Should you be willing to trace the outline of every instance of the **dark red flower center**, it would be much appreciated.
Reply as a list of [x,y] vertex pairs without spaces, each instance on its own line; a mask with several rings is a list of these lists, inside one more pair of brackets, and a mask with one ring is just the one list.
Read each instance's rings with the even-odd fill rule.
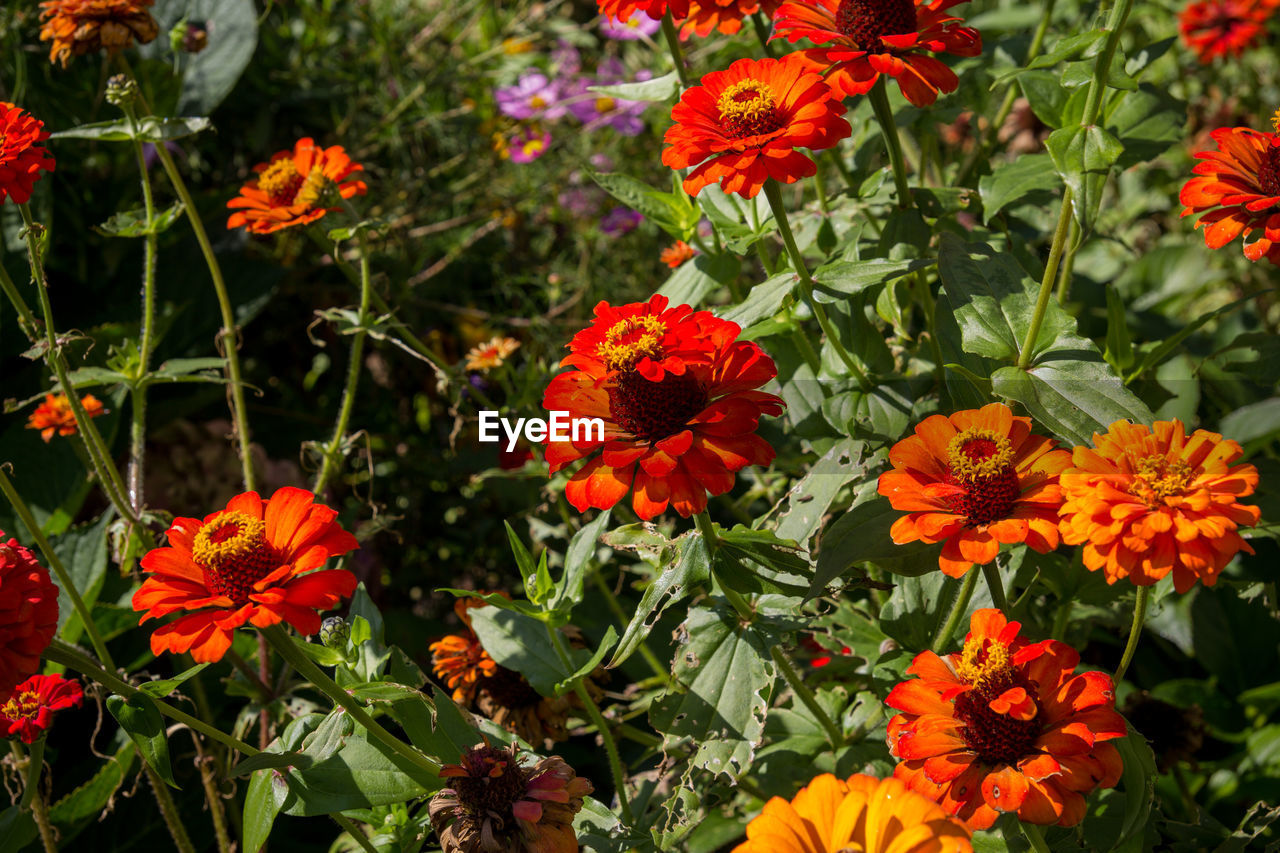
[[721,127],[730,137],[739,138],[771,133],[782,127],[786,119],[778,110],[774,90],[764,82],[749,78],[733,84],[726,88],[717,101]]
[[886,49],[881,41],[881,36],[910,34],[917,31],[917,16],[915,3],[911,0],[842,0],[836,12],[836,26],[839,32],[851,39],[864,51],[881,52]]
[[461,765],[450,769],[454,772],[448,774],[449,787],[453,788],[461,805],[478,815],[495,814],[509,819],[514,804],[525,796],[528,782],[526,771],[520,767],[515,751],[486,745],[472,749],[461,757]]
[[982,762],[991,765],[1013,763],[1030,753],[1043,728],[1036,688],[1019,669],[1012,665],[1009,647],[996,642],[975,638],[967,642],[961,656],[961,662],[954,667],[960,679],[970,684],[970,689],[958,695],[954,703],[954,715],[964,724],[959,733],[968,747],[976,752]]
[[946,499],[953,512],[966,516],[971,524],[978,525],[1009,517],[1021,493],[1021,488],[1013,462],[1014,454],[1008,439],[993,430],[978,428],[971,428],[960,433],[951,440],[947,451],[951,483],[962,488],[963,492]]
[[39,695],[35,690],[28,690],[18,694],[10,698],[0,709],[0,716],[12,722],[17,722],[21,720],[34,720],[42,706]]
[[1258,178],[1259,186],[1265,196],[1280,196],[1280,136],[1272,143],[1264,154],[1258,172]]
[[686,428],[690,419],[699,413],[707,405],[707,392],[689,371],[679,375],[667,373],[660,382],[653,382],[636,372],[625,372],[618,375],[613,385],[608,390],[612,419],[624,430],[646,441],[655,442],[675,434]]
[[204,569],[206,584],[211,591],[229,598],[238,606],[245,604],[255,584],[280,565],[280,557],[265,539],[265,521],[235,510],[224,512],[199,530],[194,538],[192,546],[192,559]]

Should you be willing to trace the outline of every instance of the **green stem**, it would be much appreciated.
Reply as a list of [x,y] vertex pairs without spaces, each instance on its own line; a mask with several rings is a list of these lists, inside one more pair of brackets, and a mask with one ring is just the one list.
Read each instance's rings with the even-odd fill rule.
[[708,513],[705,509],[702,511],[694,514],[694,520],[696,528],[706,543],[708,551],[714,551],[720,542],[718,534],[715,532],[713,523],[710,518]]
[[967,611],[976,583],[978,572],[971,567],[961,581],[961,585],[947,618],[932,645],[932,651],[937,654],[941,654],[949,646],[951,637],[955,632]]
[[378,853],[377,849],[372,843],[364,832],[350,819],[339,813],[334,813],[329,816],[367,853]]
[[197,754],[197,763],[203,789],[214,828],[215,839],[219,853],[231,853],[231,840],[228,832],[225,811],[223,807],[222,798],[217,786],[217,774],[214,767],[216,760],[215,756],[205,754],[196,733],[192,731],[192,738]]
[[[48,804],[39,788],[43,769],[43,757],[35,755],[28,757],[22,745],[16,740],[10,740],[10,749],[16,763],[16,769],[21,772],[25,761],[33,762],[26,767],[25,785],[20,806],[29,807],[33,819],[37,826],[42,845],[45,853],[58,853],[58,848],[55,832],[49,815]],[[36,748],[33,752],[43,752]],[[33,763],[39,761],[38,767]]]
[[66,593],[91,640],[95,652],[108,667],[115,668],[104,639],[93,620],[90,612],[72,578],[39,526],[26,503],[21,497],[0,465],[0,489],[13,508],[19,520],[24,524],[55,575],[62,589]]
[[[624,629],[629,623],[629,618],[623,610],[615,595],[604,580],[599,571],[593,571],[590,576],[605,599],[607,606]],[[654,673],[662,679],[664,683],[668,681],[670,676],[668,668],[659,660],[646,641],[642,639],[639,646],[639,652]]]
[[1036,341],[1049,303],[1053,294],[1055,280],[1073,217],[1072,213],[1073,195],[1071,189],[1067,188],[1063,191],[1062,204],[1049,255],[1043,275],[1033,315],[1016,362],[1018,368],[1026,370],[1030,365]]
[[1057,286],[1056,299],[1060,306],[1065,306],[1070,292],[1074,263],[1076,255],[1074,249],[1079,238],[1079,225],[1073,217],[1070,225],[1064,257],[1061,264],[1061,269]]
[[982,573],[989,589],[995,607],[1007,616],[1009,608],[1003,586],[997,559],[997,561],[981,565]]
[[769,28],[765,23],[761,13],[758,11],[750,16],[757,38],[766,57],[772,58],[776,58],[776,53],[769,40],[770,33]]
[[0,263],[0,288],[14,307],[19,317],[19,325],[30,342],[35,343],[39,340],[39,334],[36,319],[4,267]]
[[167,785],[159,776],[152,766],[144,761],[143,767],[153,791],[161,815],[179,853],[195,853],[195,849],[183,823]]
[[360,253],[360,302],[358,314],[358,328],[353,338],[346,382],[332,439],[325,450],[321,467],[312,489],[315,494],[321,495],[336,470],[335,459],[341,459],[340,448],[345,436],[354,406],[362,365],[363,351],[366,335],[372,289],[369,252],[366,234],[362,229],[359,233]]
[[862,391],[870,391],[871,385],[866,375],[842,345],[823,307],[813,296],[814,283],[790,227],[778,184],[770,178],[764,185],[764,190],[793,266],[800,281],[802,298],[817,320],[824,334]]
[[1052,629],[1051,637],[1065,642],[1065,635],[1067,626],[1073,607],[1073,599],[1067,599],[1060,604],[1056,613]]
[[[574,680],[573,688],[587,714],[604,744],[624,825],[630,826],[634,821],[626,789],[625,772],[615,740],[608,724],[596,703],[584,685],[583,680],[587,675]],[[570,671],[576,669],[559,631],[548,624],[543,623],[554,648],[562,663]]]
[[907,181],[906,168],[901,141],[891,107],[886,92],[885,75],[881,74],[868,94],[874,113],[881,128],[887,149],[897,190],[899,208],[908,209],[913,205],[910,189]]
[[[55,638],[43,655],[49,660],[64,665],[101,684],[117,694],[127,699],[141,691],[102,668],[77,649]],[[259,750],[170,705],[162,700],[152,698],[153,702],[162,714],[203,734],[215,741],[248,756],[257,754]]]
[[843,744],[845,739],[842,731],[821,706],[815,695],[804,682],[803,678],[782,650],[781,646],[774,644],[770,651],[773,661],[795,695],[810,712],[824,731],[833,750],[838,750]]
[[1128,640],[1119,666],[1114,675],[1114,684],[1118,686],[1128,669],[1136,651],[1144,623],[1149,601],[1151,586],[1138,586],[1137,590],[1134,613]]
[[688,89],[690,85],[677,30],[671,16],[670,12],[667,12],[662,19],[662,26],[663,34],[674,63],[676,72],[682,89]]
[[[144,238],[144,257],[141,324],[138,377],[147,377],[153,344],[155,309],[155,279],[157,255],[157,236],[152,229],[155,215],[153,195],[141,142],[135,139],[133,145],[140,175],[147,232]],[[147,385],[140,383],[131,388],[131,415],[130,460],[128,472],[128,496],[135,513],[141,513],[144,502],[144,464],[145,460]],[[130,108],[126,112],[132,125],[134,111]]]
[[361,704],[320,669],[318,665],[299,649],[280,625],[259,629],[278,654],[302,676],[349,713],[355,722],[367,730],[371,736],[402,758],[433,776],[438,774],[440,767],[439,763],[397,738],[372,718]]
[[1044,839],[1040,829],[1037,825],[1025,822],[1020,822],[1021,829],[1026,837],[1035,853],[1052,853]]

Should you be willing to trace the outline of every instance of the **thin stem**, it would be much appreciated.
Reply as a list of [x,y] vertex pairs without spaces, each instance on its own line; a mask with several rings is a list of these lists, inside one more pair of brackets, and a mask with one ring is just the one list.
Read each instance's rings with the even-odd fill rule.
[[951,638],[966,613],[976,585],[978,573],[971,568],[962,579],[960,588],[947,618],[932,645],[932,651],[937,654],[941,654],[948,646]]
[[1056,612],[1051,635],[1055,639],[1065,641],[1065,636],[1066,630],[1073,608],[1074,603],[1072,599],[1067,599],[1061,603]]
[[821,303],[817,302],[813,295],[814,283],[790,227],[778,184],[770,178],[764,185],[764,190],[793,266],[800,281],[802,298],[817,320],[823,332],[841,360],[864,392],[872,387],[863,371],[841,344]]
[[151,786],[164,822],[177,848],[180,853],[195,853],[195,849],[183,823],[167,785],[159,776],[152,766],[144,761],[143,767]]
[[14,307],[19,317],[19,326],[30,341],[34,343],[39,340],[36,320],[5,268],[0,263],[0,288]]
[[839,749],[845,741],[843,732],[820,705],[815,695],[804,682],[803,678],[785,654],[780,645],[773,645],[770,651],[773,661],[797,698],[809,710],[825,733],[828,741],[834,751]]
[[217,775],[213,766],[216,761],[214,756],[204,754],[199,738],[192,731],[192,738],[197,754],[196,761],[214,829],[216,843],[219,853],[231,853],[231,841],[227,826],[225,811],[223,807],[221,794],[217,786]]
[[1023,832],[1035,853],[1052,853],[1044,839],[1039,826],[1024,821],[1019,823]]
[[295,646],[292,640],[279,625],[259,629],[280,656],[292,666],[296,671],[337,704],[344,708],[358,724],[367,730],[369,734],[402,758],[433,776],[438,774],[441,765],[393,735],[371,717],[362,705],[325,673],[308,656]]
[[758,11],[750,16],[758,40],[762,49],[767,57],[772,58],[776,58],[776,53],[770,42],[770,35],[769,28],[765,23],[761,13]]
[[669,11],[662,17],[662,28],[665,40],[672,57],[677,75],[682,89],[687,89],[690,85],[679,40],[679,35]]
[[72,578],[32,515],[30,509],[21,497],[0,465],[0,489],[13,508],[17,516],[26,527],[70,600],[77,615],[83,624],[97,655],[109,668],[115,668],[104,639],[93,620],[90,612]]
[[[574,691],[604,744],[624,824],[631,825],[634,821],[626,789],[625,772],[615,740],[608,724],[595,701],[583,683],[584,676],[575,680],[573,686]],[[570,671],[575,669],[568,651],[558,630],[545,623],[543,623],[554,648],[563,665]]]
[[[43,654],[48,660],[64,665],[90,678],[127,699],[140,692],[137,688],[127,683],[117,676],[103,669],[77,649],[55,638]],[[257,754],[259,750],[180,710],[159,699],[151,699],[162,714],[199,732],[217,742],[248,756]]]
[[1018,367],[1024,370],[1029,367],[1044,316],[1053,293],[1056,276],[1073,217],[1072,213],[1073,195],[1071,189],[1067,188],[1063,193],[1061,210],[1037,298],[1033,316],[1016,363]]
[[[38,788],[29,803],[32,817],[37,826],[42,845],[45,853],[58,853],[58,847],[55,831],[51,821],[47,802],[42,792],[38,790],[42,768],[35,770],[34,779],[29,774],[28,779]],[[15,741],[11,741],[11,747],[15,756],[22,757],[24,752],[21,746]]]
[[340,813],[334,813],[330,815],[337,824],[367,853],[378,853],[377,849],[371,842],[366,834],[359,829],[355,822]]
[[1117,685],[1121,682],[1130,665],[1136,651],[1144,623],[1149,601],[1151,586],[1138,586],[1132,623],[1126,646],[1120,663],[1115,673],[1113,681]]
[[349,425],[356,397],[361,370],[372,289],[369,250],[365,233],[362,228],[359,232],[360,254],[360,302],[357,320],[359,327],[353,337],[348,373],[338,416],[331,441],[325,449],[321,467],[312,489],[315,494],[321,495],[336,470],[335,459],[342,459],[339,451]]
[[715,532],[713,523],[710,518],[708,513],[705,509],[701,512],[695,513],[694,518],[696,528],[706,543],[709,551],[713,551],[719,544],[719,537]]
[[[629,618],[598,570],[590,574],[593,581],[605,599],[607,605],[624,629],[629,624]],[[669,680],[669,671],[657,657],[645,640],[641,639],[638,651],[657,676],[661,677],[664,683]]]
[[1009,610],[999,569],[998,561],[981,565],[982,573],[991,593],[992,600],[996,608],[1007,614]]
[[1074,264],[1076,255],[1074,249],[1079,238],[1079,225],[1073,217],[1070,225],[1065,252],[1065,256],[1062,261],[1060,274],[1056,292],[1056,298],[1059,305],[1065,306],[1070,292]]
[[869,96],[874,113],[881,128],[886,145],[897,190],[899,208],[909,209],[913,203],[909,186],[907,182],[906,168],[901,141],[891,107],[889,103],[885,86],[885,75],[881,74],[869,92]]
[[[155,214],[153,195],[141,142],[135,139],[133,145],[139,170],[144,204],[145,224],[141,328],[139,355],[138,378],[147,376],[153,346],[155,309],[155,279],[157,255],[157,236],[153,229]],[[132,407],[130,445],[130,462],[128,472],[128,496],[135,513],[140,513],[144,503],[143,489],[146,434],[146,406],[147,386],[142,382],[131,388]],[[133,124],[133,112],[130,107],[125,113]]]

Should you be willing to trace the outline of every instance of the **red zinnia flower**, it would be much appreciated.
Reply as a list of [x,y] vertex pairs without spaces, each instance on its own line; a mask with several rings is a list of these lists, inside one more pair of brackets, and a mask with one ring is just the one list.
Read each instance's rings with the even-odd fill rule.
[[739,59],[726,70],[711,72],[702,78],[702,84],[686,90],[670,115],[676,123],[666,131],[662,163],[676,170],[697,166],[683,182],[684,190],[694,196],[709,184],[719,183],[726,192],[735,192],[747,199],[755,196],[769,177],[788,184],[817,173],[814,162],[794,149],[826,150],[851,133],[850,125],[840,116],[846,110],[819,74],[810,71],[798,53],[780,59]]
[[[1275,133],[1256,131],[1246,127],[1218,128],[1211,135],[1220,150],[1196,152],[1194,156],[1203,160],[1192,169],[1198,177],[1190,179],[1181,191],[1180,200],[1185,206],[1182,217],[1203,212],[1195,227],[1205,226],[1205,243],[1211,249],[1221,248],[1242,234],[1245,238],[1244,255],[1253,262],[1264,257],[1280,266],[1280,110],[1272,121]],[[1248,237],[1255,232],[1261,233],[1251,244]]]
[[183,610],[186,615],[156,630],[150,639],[153,654],[190,652],[197,662],[219,661],[229,647],[233,630],[248,623],[263,628],[286,621],[304,635],[318,632],[322,621],[317,611],[331,609],[356,589],[356,577],[346,570],[315,571],[331,557],[342,555],[358,547],[356,539],[335,521],[337,511],[315,502],[312,492],[285,486],[264,501],[255,491],[237,495],[222,509],[201,519],[178,517],[167,531],[169,546],[151,550],[139,563],[151,575],[132,598],[133,609],[145,612],[139,623]]
[[[42,439],[47,443],[56,435],[67,436],[77,434],[77,425],[69,400],[65,394],[45,394],[45,400],[29,416],[26,428],[40,430]],[[101,402],[89,393],[79,400],[87,415],[91,418],[100,416],[107,413]]]
[[893,774],[977,831],[992,826],[1000,812],[1016,812],[1018,819],[1033,824],[1073,826],[1085,815],[1084,795],[1097,788],[1114,787],[1124,769],[1117,749],[1105,741],[1126,736],[1126,723],[1116,710],[1112,677],[1100,672],[1074,673],[1080,657],[1074,649],[1053,639],[1032,643],[1017,635],[1021,626],[994,609],[975,610],[962,652],[940,657],[929,650],[918,655],[906,672],[919,677],[897,684],[885,703],[902,712],[888,722],[890,752],[901,761]]
[[47,570],[37,562],[32,552],[13,539],[4,540],[4,533],[0,530],[0,700],[6,700],[21,682],[38,671],[40,658],[56,632],[59,612],[57,587],[52,581]]
[[714,29],[725,35],[735,34],[741,29],[743,18],[760,11],[769,18],[773,15],[784,0],[690,0],[688,14],[680,32],[682,40],[694,34],[704,38]]
[[0,707],[0,736],[10,737],[17,736],[26,744],[31,744],[46,730],[51,726],[54,712],[82,704],[84,690],[77,681],[67,679],[60,675],[35,675],[18,685],[12,697]]
[[751,464],[767,465],[776,455],[768,443],[755,434],[761,414],[779,415],[784,407],[779,397],[755,390],[777,375],[774,363],[755,343],[736,341],[740,327],[685,305],[669,308],[667,298],[656,294],[647,302],[614,307],[603,301],[595,307],[596,322],[575,336],[568,346],[572,353],[560,363],[576,369],[553,377],[542,402],[547,410],[568,412],[571,418],[600,418],[604,424],[603,441],[597,431],[587,430],[574,441],[550,441],[545,455],[552,473],[579,459],[593,457],[573,475],[566,488],[567,499],[579,510],[611,508],[634,487],[632,506],[642,519],[652,519],[670,506],[685,518],[705,509],[707,493],[719,495],[732,489],[735,472]]
[[659,20],[670,11],[673,20],[680,20],[688,15],[691,0],[597,0],[600,12],[609,18],[620,23],[626,23],[636,11],[644,13],[653,20]]
[[975,30],[961,25],[963,19],[947,14],[947,10],[965,0],[809,0],[784,3],[775,16],[775,38],[782,37],[793,43],[804,37],[819,45],[832,45],[801,51],[805,59],[822,70],[830,69],[826,80],[843,96],[868,93],[882,73],[894,77],[906,99],[917,106],[931,105],[940,92],[955,92],[959,81],[954,72],[932,54],[944,53],[960,56],[976,56],[982,53],[981,35]]
[[50,132],[43,130],[43,123],[12,103],[0,101],[0,205],[10,196],[19,205],[29,201],[35,181],[39,179],[41,171],[52,172],[55,168],[55,161],[44,147],[38,144],[49,138]]
[[364,169],[360,164],[352,162],[341,146],[317,147],[311,138],[303,138],[296,143],[294,149],[277,152],[269,162],[256,165],[253,170],[258,175],[244,184],[239,195],[228,202],[227,207],[236,210],[228,219],[228,228],[244,227],[252,234],[266,234],[290,227],[309,224],[341,208],[324,205],[332,203],[335,195],[343,199],[365,194],[367,187],[364,181],[349,176]]
[[1059,545],[1057,514],[1062,501],[1057,475],[1070,465],[1070,453],[1056,448],[1056,440],[1031,434],[1031,419],[1016,416],[1003,404],[991,403],[979,410],[965,410],[948,416],[932,415],[916,426],[915,433],[892,446],[889,456],[893,469],[881,475],[877,489],[895,509],[909,511],[892,525],[891,537],[897,545],[921,540],[929,543],[946,542],[938,559],[941,570],[949,576],[960,577],[975,564],[987,564],[996,558],[1001,544],[1025,543],[1040,553],[1049,553]]
[[1184,7],[1180,14],[1179,29],[1184,41],[1196,54],[1201,63],[1207,64],[1217,57],[1239,56],[1247,49],[1257,44],[1266,30],[1268,19],[1280,3],[1275,0],[1196,0]]

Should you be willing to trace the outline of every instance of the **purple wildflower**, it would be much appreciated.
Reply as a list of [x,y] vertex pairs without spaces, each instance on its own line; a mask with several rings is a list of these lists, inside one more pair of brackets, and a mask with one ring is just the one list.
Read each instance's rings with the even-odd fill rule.
[[508,151],[512,162],[522,164],[529,163],[540,158],[546,151],[551,141],[551,133],[532,127],[527,127],[519,130],[508,142]]
[[650,18],[646,15],[633,13],[627,22],[619,22],[611,19],[607,15],[603,17],[600,29],[602,35],[610,39],[623,40],[639,40],[655,35],[661,27],[661,21]]
[[601,232],[612,237],[620,236],[634,230],[643,219],[642,213],[623,206],[615,206],[601,219],[600,226]]
[[[596,92],[590,92],[581,86],[568,101],[569,111],[590,130],[602,125],[608,125],[623,136],[637,136],[644,132],[645,126],[641,117],[649,106],[648,102],[618,99]],[[607,86],[623,82],[621,64],[614,60],[607,60],[600,65],[595,85]],[[651,72],[643,70],[637,73],[634,82],[642,82],[652,78]]]
[[567,111],[567,107],[564,103],[560,86],[549,81],[544,74],[536,70],[530,70],[520,77],[516,85],[497,89],[495,95],[500,112],[508,116],[519,119],[539,118],[553,120],[563,117]]

